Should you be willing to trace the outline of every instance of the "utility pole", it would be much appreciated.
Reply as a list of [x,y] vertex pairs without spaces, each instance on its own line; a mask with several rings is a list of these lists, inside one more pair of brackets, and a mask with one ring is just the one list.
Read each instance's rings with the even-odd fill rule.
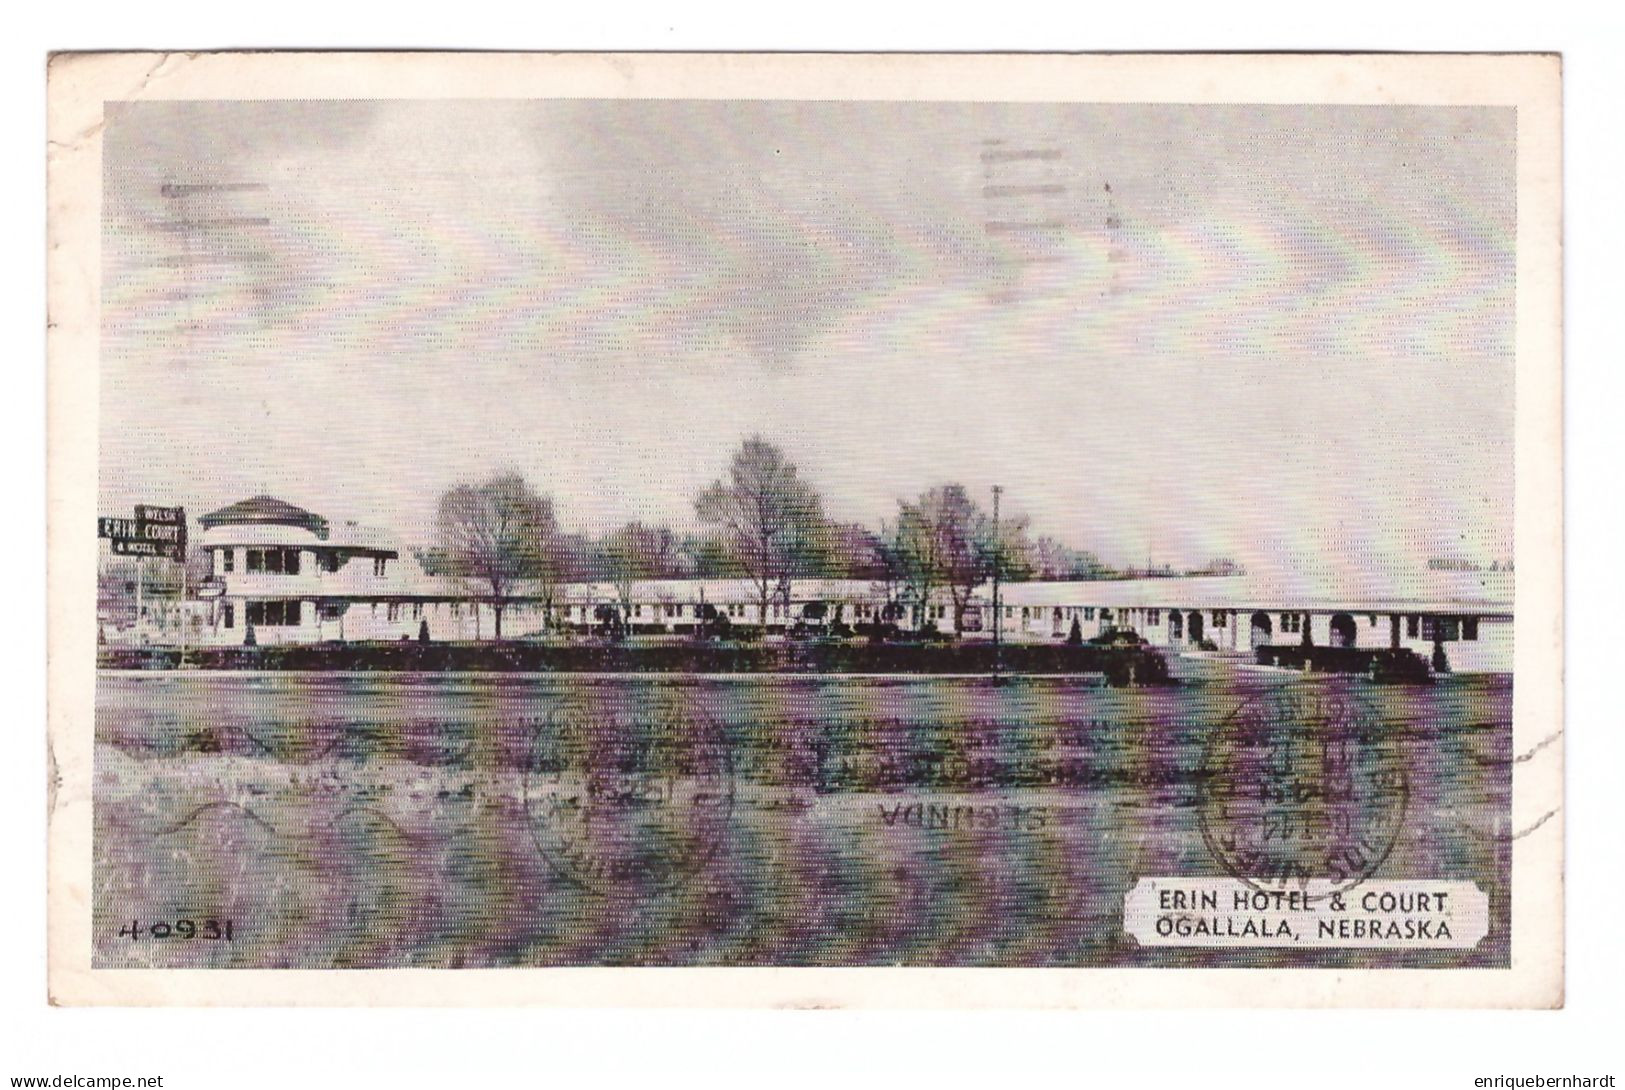
[[137,643],[142,646],[146,645],[145,630],[145,623],[143,613],[144,557],[137,555],[136,560],[137,575],[135,593],[136,618],[135,629]]
[[188,638],[187,583],[188,583],[186,565],[184,556],[179,562],[180,568],[180,623],[181,629],[180,652],[178,663],[178,668],[185,668]]
[[1002,611],[1000,601],[1000,584],[1003,546],[1000,522],[1000,498],[1004,487],[995,484],[992,488],[993,496],[993,521],[994,545],[992,596],[992,605],[994,617],[993,638],[994,642],[993,678],[996,685],[1000,681],[1001,673],[1002,642],[1001,638],[1002,622]]

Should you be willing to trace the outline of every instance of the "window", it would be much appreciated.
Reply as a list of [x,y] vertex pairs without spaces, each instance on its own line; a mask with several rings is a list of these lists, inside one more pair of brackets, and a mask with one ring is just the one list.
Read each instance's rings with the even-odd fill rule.
[[1224,611],[1213,611],[1212,616],[1212,625],[1216,628],[1223,628],[1227,627],[1227,613]]
[[293,626],[300,624],[301,603],[297,601],[252,601],[247,604],[246,620],[249,625],[268,627]]
[[235,608],[234,603],[223,603],[223,627],[230,629],[235,628]]
[[386,575],[387,558],[379,556],[374,558],[373,563],[373,574],[377,577],[382,577]]
[[[245,571],[281,574],[298,574],[300,570],[300,558],[298,549],[247,549]],[[230,549],[223,553],[225,557],[224,571],[233,571],[233,562]]]
[[1160,626],[1161,622],[1161,613],[1160,609],[1147,609],[1147,626]]
[[1455,641],[1461,638],[1461,626],[1458,618],[1450,617],[1424,617],[1422,623],[1422,634],[1424,638],[1436,640],[1440,642]]
[[1103,607],[1100,610],[1100,620],[1104,623],[1109,623],[1112,619],[1112,609]]
[[1467,641],[1475,641],[1479,639],[1478,632],[1479,620],[1475,617],[1463,618],[1461,622],[1461,639]]
[[[1095,607],[1084,607],[1083,614],[1085,620],[1094,620],[1095,616]],[[1157,611],[1153,611],[1154,615]],[[1154,619],[1153,623],[1157,623]]]
[[221,563],[221,570],[225,573],[230,573],[234,571],[235,567],[235,549],[228,548],[220,551]]
[[1419,624],[1420,618],[1416,615],[1408,615],[1406,619],[1406,630],[1408,638],[1417,638],[1419,634]]
[[399,620],[399,615],[400,603],[392,602],[387,605],[387,618],[390,622]]
[[1282,613],[1281,618],[1281,629],[1283,633],[1297,633],[1302,631],[1304,615],[1293,613]]

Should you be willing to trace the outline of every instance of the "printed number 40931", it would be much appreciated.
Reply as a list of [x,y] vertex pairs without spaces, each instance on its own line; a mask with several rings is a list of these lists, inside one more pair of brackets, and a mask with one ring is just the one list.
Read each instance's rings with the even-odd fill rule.
[[143,926],[139,920],[132,920],[117,932],[120,937],[128,936],[132,941],[148,938],[159,940],[171,939],[190,940],[233,941],[233,921],[229,919],[223,921],[212,919],[199,920],[187,919],[179,919],[172,921],[159,921]]

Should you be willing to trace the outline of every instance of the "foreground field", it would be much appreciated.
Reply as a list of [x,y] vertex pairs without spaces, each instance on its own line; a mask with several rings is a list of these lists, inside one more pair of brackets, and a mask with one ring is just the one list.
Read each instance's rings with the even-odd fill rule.
[[[1410,772],[1404,818],[1378,877],[1472,880],[1491,895],[1492,933],[1476,951],[1360,954],[1358,964],[1504,964],[1512,686],[1504,678],[1448,679],[1424,688],[1375,687],[1358,680],[1227,672],[1173,686],[1119,689],[1072,677],[1027,677],[999,687],[979,678],[752,676],[734,678],[160,672],[100,675],[97,712],[95,947],[100,966],[335,967],[601,964],[1234,965],[1278,963],[1279,952],[1144,950],[1121,931],[1122,897],[1140,876],[1224,873],[1202,836],[1197,806],[1215,771],[1203,765],[1214,732],[1257,698],[1330,693],[1369,716],[1370,733]],[[232,941],[151,939],[151,923],[231,921]],[[1352,964],[1348,951],[1299,952],[1294,964]]]

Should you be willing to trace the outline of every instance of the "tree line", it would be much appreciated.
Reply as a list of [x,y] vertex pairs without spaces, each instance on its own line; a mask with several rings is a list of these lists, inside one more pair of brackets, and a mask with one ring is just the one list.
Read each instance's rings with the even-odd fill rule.
[[661,578],[748,578],[755,592],[758,622],[765,624],[771,604],[790,602],[795,579],[828,578],[867,580],[884,587],[888,603],[926,603],[939,591],[949,594],[957,629],[974,590],[998,573],[1012,580],[1110,578],[1116,573],[1091,553],[1069,547],[1049,537],[1031,538],[1025,518],[995,519],[961,484],[944,484],[898,502],[897,514],[876,530],[827,518],[820,494],[777,446],[753,435],[733,455],[726,471],[693,499],[701,532],[679,536],[669,528],[634,520],[599,537],[561,530],[552,500],[516,473],[501,473],[481,483],[457,485],[440,498],[436,516],[437,543],[417,554],[427,572],[476,580],[490,590],[500,639],[502,604],[523,580],[541,598],[545,616],[551,618],[558,587],[575,581],[611,584],[628,617],[636,583]]

